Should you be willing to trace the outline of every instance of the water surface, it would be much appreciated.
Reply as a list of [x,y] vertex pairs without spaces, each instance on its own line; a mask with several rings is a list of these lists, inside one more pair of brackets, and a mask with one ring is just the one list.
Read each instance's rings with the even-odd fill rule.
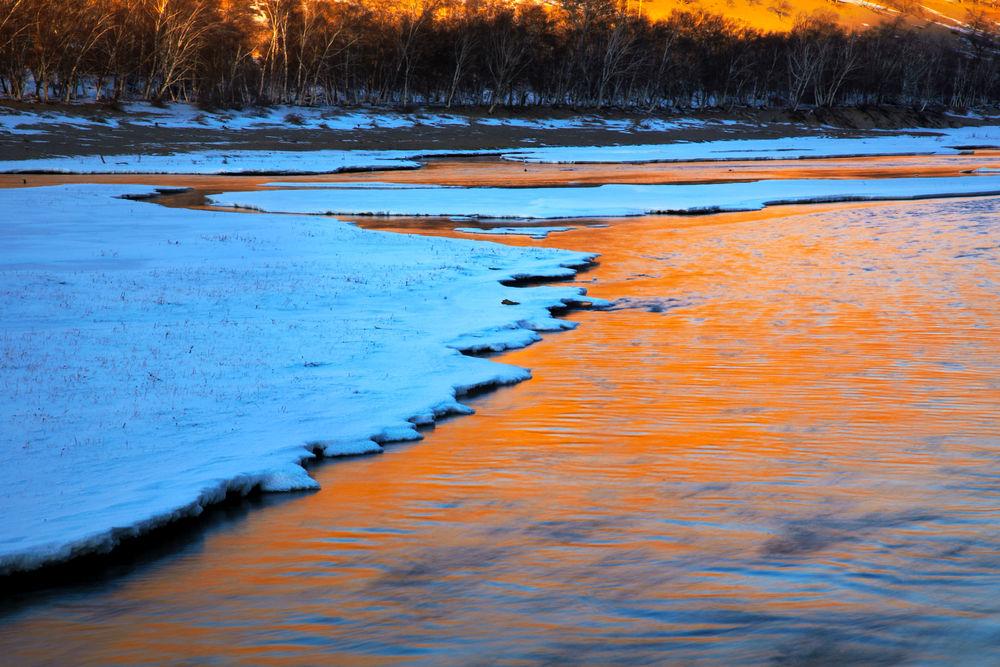
[[[214,527],[186,545],[109,582],[37,596],[0,617],[0,645],[10,663],[344,664],[525,662],[656,663],[988,663],[1000,661],[1000,313],[1000,198],[895,204],[792,207],[698,218],[656,217],[601,221],[609,226],[562,233],[544,244],[603,253],[599,267],[579,277],[594,295],[618,300],[614,311],[572,313],[581,327],[500,359],[534,369],[534,380],[475,399],[478,415],[444,422],[421,443],[390,448],[385,455],[326,464],[314,470],[324,490],[273,504]],[[368,225],[449,233],[448,221],[366,221]],[[540,243],[512,236],[503,243]]]

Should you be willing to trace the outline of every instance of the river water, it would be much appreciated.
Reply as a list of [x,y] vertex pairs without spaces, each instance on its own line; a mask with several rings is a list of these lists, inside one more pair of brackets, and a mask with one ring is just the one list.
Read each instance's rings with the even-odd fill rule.
[[[270,499],[252,511],[217,518],[208,528],[101,581],[32,595],[0,615],[0,644],[9,663],[178,664],[586,663],[989,664],[1000,657],[1000,198],[902,203],[775,208],[757,213],[607,220],[541,241],[511,237],[497,240],[601,252],[600,266],[578,277],[593,295],[618,300],[614,311],[571,313],[579,327],[497,360],[533,368],[534,380],[475,398],[476,416],[447,420],[419,443],[391,447],[381,456],[335,462],[314,468],[322,492]],[[370,226],[450,234],[445,220],[369,221]]]

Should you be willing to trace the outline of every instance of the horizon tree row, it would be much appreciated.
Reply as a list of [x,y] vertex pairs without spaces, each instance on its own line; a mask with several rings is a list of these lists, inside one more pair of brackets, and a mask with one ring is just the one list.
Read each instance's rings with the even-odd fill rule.
[[621,0],[553,0],[547,3],[486,0],[231,0],[0,0],[0,94],[13,99],[190,101],[213,107],[282,103],[305,105],[480,105],[490,107],[568,106],[578,108],[799,107],[803,105],[893,105],[970,107],[1000,102],[1000,39],[994,22],[971,15],[968,29],[959,34],[907,25],[900,19],[859,30],[845,29],[830,12],[799,17],[789,33],[765,33],[716,14],[682,10],[655,22],[641,13],[641,3]]

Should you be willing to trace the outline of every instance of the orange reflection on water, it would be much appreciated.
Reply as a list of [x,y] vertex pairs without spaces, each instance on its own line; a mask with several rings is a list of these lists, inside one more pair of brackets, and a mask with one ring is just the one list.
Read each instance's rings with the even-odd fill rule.
[[[601,265],[579,277],[594,295],[618,300],[618,310],[572,314],[582,326],[501,358],[534,369],[534,380],[475,399],[476,417],[448,420],[419,444],[392,447],[383,455],[317,467],[323,491],[273,503],[110,586],[37,603],[0,625],[0,645],[25,662],[63,650],[70,661],[129,664],[149,660],[278,664],[505,661],[870,662],[973,660],[995,647],[996,590],[1000,580],[997,525],[1000,382],[998,205],[996,199],[788,208],[696,218],[644,217],[552,236],[546,245],[602,252]],[[449,222],[368,220],[367,224],[452,235]]]
[[[929,177],[956,176],[981,168],[1000,168],[1000,150],[980,150],[960,155],[930,155],[857,158],[685,162],[678,163],[562,164],[530,164],[502,160],[494,156],[430,159],[422,169],[302,175],[79,174],[0,174],[0,188],[51,185],[67,183],[146,184],[154,186],[190,187],[201,193],[261,189],[268,183],[384,182],[496,187],[542,187],[572,184],[593,185],[608,183],[643,184],[690,183],[755,180],[760,179]],[[190,200],[180,199],[186,206]]]

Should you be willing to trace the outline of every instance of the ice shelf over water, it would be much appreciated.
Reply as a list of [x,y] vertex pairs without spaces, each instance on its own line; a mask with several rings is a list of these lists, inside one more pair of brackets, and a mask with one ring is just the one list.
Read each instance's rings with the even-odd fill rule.
[[332,456],[377,452],[387,442],[420,438],[416,428],[446,414],[471,412],[457,400],[467,388],[523,381],[528,370],[462,354],[459,350],[497,350],[527,345],[543,331],[567,329],[572,323],[552,317],[548,309],[579,301],[584,290],[576,287],[511,287],[499,282],[531,277],[569,277],[593,256],[565,251],[368,231],[332,220],[299,216],[243,215],[169,208],[118,197],[148,195],[151,187],[69,185],[0,190],[0,360],[0,573],[28,569],[83,553],[106,550],[122,539],[184,516],[192,516],[230,491],[310,489],[317,484],[298,463],[318,452]]

